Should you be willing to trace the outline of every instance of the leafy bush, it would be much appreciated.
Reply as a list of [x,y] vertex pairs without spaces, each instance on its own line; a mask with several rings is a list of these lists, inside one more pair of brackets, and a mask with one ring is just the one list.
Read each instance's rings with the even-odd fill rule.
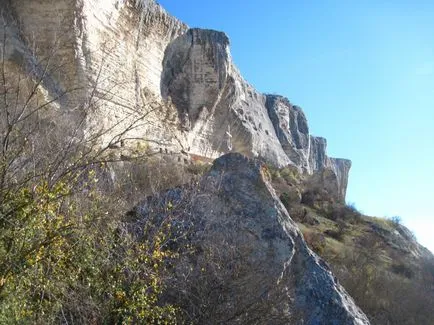
[[195,163],[189,164],[186,168],[187,172],[197,176],[201,176],[207,172],[210,169],[211,165],[206,163],[196,162]]
[[300,175],[299,174],[299,173],[295,167],[288,166],[279,170],[280,176],[285,180],[287,184],[295,184],[299,182]]
[[[144,109],[131,108],[131,114],[111,127],[82,130],[89,113],[98,110],[98,102],[107,95],[100,92],[97,81],[82,103],[73,103],[75,110],[59,110],[55,101],[68,100],[65,95],[76,91],[69,89],[53,98],[43,90],[47,73],[58,73],[51,62],[59,62],[55,47],[35,70],[44,71],[44,76],[20,74],[20,71],[28,71],[28,67],[18,67],[11,72],[9,62],[1,61],[0,102],[0,324],[114,324],[131,323],[154,324],[175,323],[176,307],[161,304],[160,297],[164,291],[163,281],[166,267],[177,254],[167,248],[166,239],[172,231],[166,222],[144,229],[138,237],[122,218],[123,203],[97,177],[109,163],[119,162],[115,155],[110,155],[111,148],[121,146],[131,130],[142,125],[149,112]],[[136,152],[146,154],[147,146],[139,145]],[[8,22],[1,15],[0,22],[6,30]],[[1,41],[6,43],[7,31]],[[100,98],[94,98],[96,92]]]
[[282,177],[280,175],[279,169],[270,164],[263,164],[262,169],[263,172],[266,178],[272,181],[274,181]]
[[0,323],[56,323],[67,322],[90,323],[173,323],[176,316],[176,307],[159,305],[159,297],[163,291],[163,274],[168,260],[175,258],[176,254],[165,247],[166,238],[170,235],[170,223],[161,223],[158,228],[149,226],[140,238],[132,235],[120,218],[111,217],[104,213],[110,204],[93,189],[88,195],[94,202],[90,209],[83,211],[81,201],[72,197],[70,185],[60,182],[51,187],[45,182],[40,182],[31,189],[23,188],[13,195],[5,195],[0,206],[1,221],[0,246]]
[[306,208],[302,206],[298,205],[294,205],[288,209],[290,216],[294,221],[309,225],[318,225],[319,221],[314,214]]
[[317,193],[318,191],[314,189],[313,190],[309,190],[302,193],[301,203],[307,205],[311,207],[313,207],[316,200]]
[[279,198],[284,206],[288,209],[287,210],[291,207],[290,206],[291,201],[288,193],[286,192],[285,192],[281,194]]
[[297,205],[299,204],[301,199],[300,194],[296,188],[289,188],[288,191],[283,192],[279,197],[279,198],[283,204],[287,209],[289,211],[293,205]]

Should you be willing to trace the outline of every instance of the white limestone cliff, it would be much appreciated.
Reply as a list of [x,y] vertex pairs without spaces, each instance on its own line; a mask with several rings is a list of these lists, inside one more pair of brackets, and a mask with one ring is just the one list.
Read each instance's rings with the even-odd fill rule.
[[350,165],[350,161],[328,158],[325,140],[310,135],[306,118],[301,109],[292,105],[282,97],[261,94],[244,80],[232,61],[229,49],[229,40],[224,33],[201,29],[190,29],[152,0],[8,0],[1,3],[2,16],[5,23],[0,27],[3,38],[6,67],[15,73],[23,73],[40,82],[39,90],[47,102],[53,99],[56,106],[67,112],[86,111],[87,117],[83,132],[90,134],[108,128],[105,141],[136,121],[141,121],[123,137],[132,141],[146,141],[155,151],[163,147],[175,152],[182,151],[210,158],[215,158],[232,151],[259,158],[280,167],[290,164],[309,174],[331,170],[337,184],[334,193],[338,199],[344,200]]

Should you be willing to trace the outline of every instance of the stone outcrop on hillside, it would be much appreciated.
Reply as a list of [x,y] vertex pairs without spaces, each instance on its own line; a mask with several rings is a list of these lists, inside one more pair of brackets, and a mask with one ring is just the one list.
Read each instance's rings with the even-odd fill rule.
[[351,167],[351,161],[346,159],[333,158],[327,157],[327,139],[320,137],[316,137],[309,134],[309,129],[306,117],[300,107],[291,104],[288,99],[281,96],[271,95],[267,95],[266,106],[278,138],[284,151],[293,163],[312,176],[310,181],[312,185],[324,188],[329,192],[340,198],[345,198],[349,171]]
[[231,153],[218,158],[211,169],[194,188],[177,189],[166,192],[155,198],[149,198],[137,208],[138,226],[134,228],[140,234],[140,225],[155,217],[155,212],[160,211],[158,218],[170,218],[177,242],[186,237],[192,254],[183,256],[173,267],[175,279],[174,284],[168,286],[170,293],[166,299],[181,305],[192,320],[202,324],[323,324],[369,324],[367,318],[337,281],[326,264],[308,248],[297,226],[291,219],[266,178],[262,165],[258,160],[250,159],[240,154]]
[[[258,92],[243,79],[231,60],[228,37],[223,33],[209,30],[191,29],[170,15],[152,0],[9,0],[2,2],[0,6],[5,24],[0,24],[0,31],[5,43],[7,67],[18,73],[24,73],[35,81],[42,81],[39,90],[45,100],[53,100],[64,111],[85,110],[88,114],[84,133],[90,133],[107,129],[105,142],[136,120],[144,121],[122,136],[130,139],[132,144],[138,139],[150,143],[152,148],[164,147],[175,152],[184,151],[212,159],[231,151],[241,152],[249,156],[259,157],[277,166],[294,165],[310,174],[331,170],[335,177],[336,189],[334,195],[340,200],[344,200],[350,161],[327,158],[325,140],[310,135],[306,118],[301,110],[282,97],[265,95]],[[50,69],[44,69],[48,61]]]
[[[203,323],[248,324],[284,324],[297,321],[307,324],[369,324],[366,318],[320,259],[308,249],[298,229],[264,177],[259,160],[281,167],[291,165],[308,174],[313,185],[324,188],[338,200],[344,201],[350,161],[327,157],[325,139],[311,136],[304,112],[283,97],[261,94],[244,80],[231,59],[228,37],[224,33],[205,29],[191,29],[170,15],[153,0],[9,0],[0,2],[0,35],[3,73],[9,78],[3,86],[8,110],[25,108],[34,112],[44,107],[43,122],[36,121],[40,127],[55,136],[64,136],[69,143],[97,134],[102,146],[119,148],[119,159],[138,144],[146,143],[145,154],[154,149],[168,155],[174,152],[209,158],[216,158],[230,152],[216,161],[213,168],[192,191],[178,189],[156,199],[156,205],[171,203],[170,213],[178,214],[174,228],[188,229],[188,240],[196,247],[195,254],[183,256],[175,268],[174,276],[181,276],[187,290],[173,290],[167,298],[181,304]],[[140,212],[145,220],[150,206],[149,202],[141,206]],[[256,160],[232,152],[239,152]]]

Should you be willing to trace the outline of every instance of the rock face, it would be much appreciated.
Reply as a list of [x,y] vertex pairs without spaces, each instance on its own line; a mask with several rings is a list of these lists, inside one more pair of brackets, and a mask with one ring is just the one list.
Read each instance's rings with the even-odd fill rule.
[[[310,163],[310,140],[309,129],[306,118],[302,110],[298,107],[293,105],[284,97],[272,95],[267,95],[266,102],[266,107],[269,115],[272,122],[278,138],[281,144],[283,149],[288,156],[296,165],[300,166],[305,170],[312,172],[313,170]],[[317,158],[313,154],[311,158]]]
[[219,153],[234,151],[243,153],[247,155],[262,157],[276,165],[283,166],[292,162],[284,152],[277,138],[265,107],[265,96],[259,93],[244,81],[232,63],[229,51],[229,40],[224,33],[214,31],[198,29],[190,29],[183,35],[179,37],[168,46],[164,57],[161,87],[163,98],[170,97],[182,119],[186,119],[190,135],[191,147],[195,154],[207,155],[206,149]]
[[52,100],[65,111],[84,110],[88,115],[84,131],[91,133],[102,129],[109,130],[106,134],[106,141],[123,130],[134,121],[146,115],[146,121],[126,134],[125,137],[155,141],[167,145],[177,142],[169,131],[172,123],[170,113],[158,100],[160,91],[161,64],[167,44],[187,30],[187,26],[169,15],[155,1],[137,0],[46,0],[40,1],[10,0],[1,2],[0,10],[6,22],[0,28],[2,42],[6,44],[6,60],[11,70],[22,75],[14,79],[30,76],[37,83],[41,82],[39,89],[48,102]]
[[152,0],[9,0],[1,2],[0,9],[5,23],[0,26],[7,67],[17,73],[24,73],[36,82],[42,81],[38,87],[42,97],[66,111],[82,110],[88,114],[83,132],[90,134],[105,129],[105,143],[137,120],[145,121],[122,135],[127,140],[148,142],[153,149],[167,148],[171,151],[183,151],[213,159],[225,153],[236,151],[252,157],[258,157],[276,166],[294,165],[310,175],[330,170],[336,184],[334,194],[337,199],[344,201],[350,161],[329,158],[326,153],[326,143],[324,139],[311,136],[305,116],[301,109],[282,97],[261,94],[244,80],[231,60],[228,38],[224,33],[201,29],[191,29],[167,13]]
[[[194,191],[180,189],[169,191],[155,200],[149,199],[137,208],[139,219],[146,223],[150,213],[170,202],[172,208],[169,213],[178,227],[185,230],[186,225],[190,225],[189,243],[194,247],[194,254],[180,261],[174,268],[178,283],[184,283],[186,287],[172,290],[171,297],[186,308],[193,321],[203,324],[323,324],[369,324],[368,320],[333,276],[327,265],[307,247],[300,232],[266,180],[260,162],[235,153],[225,155],[215,161],[213,167],[202,179]],[[167,209],[162,214],[167,217]]]
[[[313,174],[311,181],[316,181],[316,186],[325,187],[329,193],[334,193],[339,198],[345,198],[349,171],[351,167],[351,161],[346,159],[331,158],[327,156],[327,140],[323,138],[310,135],[307,120],[302,110],[297,106],[292,105],[287,99],[281,96],[271,95],[267,95],[266,106],[269,115],[283,149],[293,163],[309,174]],[[329,176],[324,180],[325,175]]]
[[326,152],[326,139],[309,135],[309,129],[306,117],[300,108],[291,104],[287,99],[281,96],[260,94],[243,79],[231,61],[229,50],[229,41],[224,33],[200,29],[191,29],[168,45],[165,53],[161,83],[161,92],[164,99],[170,99],[177,109],[184,128],[189,133],[190,139],[189,143],[194,153],[206,156],[209,150],[220,153],[234,151],[262,158],[278,166],[293,164],[309,174],[331,170],[334,176],[335,196],[342,200],[345,196],[349,170],[351,165],[349,160],[329,158]]
[[[312,176],[311,180],[316,186],[325,187],[340,200],[344,201],[350,161],[327,157],[325,139],[311,136],[306,118],[301,109],[282,97],[261,94],[243,79],[231,60],[228,37],[222,32],[190,28],[167,13],[152,0],[7,0],[0,3],[0,48],[5,75],[13,79],[6,81],[5,89],[16,89],[24,79],[34,99],[18,98],[25,91],[9,92],[16,100],[60,111],[65,120],[58,125],[60,132],[69,125],[80,125],[83,135],[103,134],[102,141],[109,144],[113,137],[128,145],[144,140],[153,150],[185,152],[209,158],[215,158],[230,152],[237,152],[260,159],[256,161],[234,153],[228,154],[217,160],[212,169],[192,191],[176,190],[159,197],[156,204],[169,203],[175,205],[171,212],[177,215],[177,228],[191,230],[188,240],[196,247],[195,254],[185,257],[175,268],[174,276],[181,276],[188,290],[174,290],[167,298],[186,304],[185,309],[201,323],[248,324],[368,324],[368,320],[335,279],[326,265],[308,249],[299,231],[263,175],[260,160],[280,167],[292,165]],[[144,220],[152,209],[152,200],[139,208]]]

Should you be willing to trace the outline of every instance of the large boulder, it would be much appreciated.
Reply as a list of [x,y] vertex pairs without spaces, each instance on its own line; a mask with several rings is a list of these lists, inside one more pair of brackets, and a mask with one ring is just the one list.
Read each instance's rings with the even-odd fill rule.
[[326,264],[308,248],[297,226],[291,219],[266,178],[262,165],[259,161],[235,153],[225,155],[215,161],[213,166],[197,185],[183,189],[171,190],[155,198],[150,198],[136,209],[143,225],[155,211],[162,211],[161,218],[170,216],[175,230],[174,234],[178,241],[186,238],[191,254],[183,254],[173,268],[173,277],[169,287],[168,299],[181,305],[192,320],[202,324],[307,324],[311,325],[344,324],[369,324],[368,320],[339,283]]

